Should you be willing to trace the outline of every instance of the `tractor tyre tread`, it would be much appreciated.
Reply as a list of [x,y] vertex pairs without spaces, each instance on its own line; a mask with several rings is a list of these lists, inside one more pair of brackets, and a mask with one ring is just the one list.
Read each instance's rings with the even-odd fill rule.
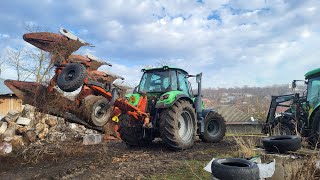
[[[205,117],[204,122],[205,132],[198,137],[204,142],[213,143],[219,142],[224,138],[226,131],[226,125],[225,120],[219,113],[215,112],[209,112],[209,114]],[[213,120],[217,121],[219,125],[219,129],[217,133],[214,135],[210,135],[207,130],[208,123],[212,120]]]
[[262,140],[263,145],[266,151],[271,152],[284,153],[288,151],[295,151],[301,148],[301,137],[297,136],[289,135],[280,135],[276,136],[272,136],[264,138]]
[[143,127],[142,128],[143,122],[135,119],[129,115],[125,114],[121,114],[119,117],[119,127],[118,131],[122,140],[130,147],[141,146],[147,146],[151,144],[153,139],[153,138],[149,133],[148,135],[150,136],[144,136],[145,134]]
[[[185,100],[179,100],[175,102],[175,104],[170,107],[162,112],[161,111],[160,118],[160,134],[162,141],[164,141],[168,147],[174,150],[182,150],[190,148],[194,143],[195,139],[196,131],[195,111],[191,103]],[[191,138],[189,142],[185,143],[182,142],[179,137],[178,132],[177,119],[179,114],[181,114],[184,109],[188,111],[192,117],[191,116],[193,123],[193,133]]]
[[95,106],[100,103],[103,103],[107,105],[109,102],[107,99],[101,96],[92,95],[88,95],[90,96],[85,97],[84,102],[84,107],[85,105],[84,112],[84,116],[86,120],[90,125],[94,126],[98,126],[100,127],[104,125],[109,121],[112,111],[112,107],[108,108],[106,112],[108,114],[103,118],[105,118],[102,122],[100,119],[100,121],[96,118],[94,112],[96,107]]
[[251,180],[256,180],[260,179],[259,176],[259,168],[256,163],[250,161],[245,159],[235,158],[226,158],[224,159],[216,159],[212,162],[211,167],[212,175],[217,178],[219,179],[228,180],[236,180],[240,179]]
[[[72,64],[68,64],[61,72],[58,76],[57,79],[57,84],[60,89],[66,92],[72,92],[76,90],[82,86],[87,75],[86,69],[82,64],[76,63],[70,63]],[[76,72],[76,76],[75,79],[69,82],[66,81],[65,78],[66,77],[69,70],[70,70],[72,69]]]

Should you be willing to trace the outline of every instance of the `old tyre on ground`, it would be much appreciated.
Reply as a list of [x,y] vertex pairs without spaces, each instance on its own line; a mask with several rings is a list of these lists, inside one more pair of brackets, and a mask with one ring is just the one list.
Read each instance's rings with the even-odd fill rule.
[[[100,127],[106,124],[110,118],[111,116],[112,111],[112,107],[109,105],[109,101],[105,98],[101,96],[90,95],[85,98],[85,100],[84,104],[85,108],[84,111],[87,122],[91,125]],[[100,111],[101,109],[102,108],[106,106],[110,106],[104,111]]]
[[272,136],[264,138],[262,140],[263,145],[266,151],[270,152],[274,152],[283,153],[289,151],[295,151],[301,148],[301,138],[297,136],[289,135],[280,135],[278,136]]
[[85,67],[81,64],[75,63],[71,63],[66,66],[57,77],[57,84],[60,89],[66,92],[72,92],[76,90],[82,86],[87,75]]
[[211,167],[212,175],[217,178],[223,180],[252,180],[258,180],[259,178],[259,169],[256,163],[249,161],[245,159],[235,158],[227,158],[225,159],[216,159],[212,162]]
[[209,142],[213,143],[221,141],[225,135],[226,130],[226,126],[224,118],[219,114],[216,112],[209,112],[209,114],[205,117],[204,122],[204,133],[199,136],[201,140],[205,142]]
[[119,127],[118,131],[122,140],[129,146],[144,146],[149,145],[151,144],[153,139],[152,135],[148,130],[143,128],[143,122],[139,120],[134,119],[131,115],[123,114],[119,116]]
[[194,109],[190,102],[185,100],[178,100],[175,104],[170,107],[162,112],[160,116],[160,131],[161,139],[171,148],[177,150],[181,150],[189,148],[194,144],[195,137],[196,131],[196,117]]

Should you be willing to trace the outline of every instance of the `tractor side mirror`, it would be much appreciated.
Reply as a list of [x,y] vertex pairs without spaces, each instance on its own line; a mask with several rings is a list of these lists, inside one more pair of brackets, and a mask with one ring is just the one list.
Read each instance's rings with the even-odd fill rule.
[[201,82],[202,73],[198,74],[196,76],[196,82],[199,83]]
[[137,93],[138,91],[138,86],[136,86],[133,91],[133,93]]
[[296,88],[296,80],[293,80],[292,83],[291,88],[294,89]]

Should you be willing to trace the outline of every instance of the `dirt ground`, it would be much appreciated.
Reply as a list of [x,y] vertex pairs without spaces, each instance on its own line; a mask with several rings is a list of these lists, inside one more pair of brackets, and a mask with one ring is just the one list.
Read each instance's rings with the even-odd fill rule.
[[131,148],[120,142],[106,142],[96,145],[85,146],[78,142],[61,142],[57,144],[46,144],[35,146],[31,148],[14,152],[6,156],[0,156],[0,179],[177,179],[186,178],[190,179],[209,178],[210,174],[201,169],[214,157],[220,157],[229,156],[234,152],[235,143],[232,137],[227,137],[219,143],[214,144],[198,142],[190,149],[178,152],[168,150],[161,141],[153,143],[153,145],[148,147],[139,147]]

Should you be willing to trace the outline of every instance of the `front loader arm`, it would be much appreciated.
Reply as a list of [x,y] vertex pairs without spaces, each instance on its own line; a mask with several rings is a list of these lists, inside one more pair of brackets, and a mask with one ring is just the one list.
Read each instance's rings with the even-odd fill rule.
[[290,105],[286,104],[281,104],[283,103],[294,99],[295,95],[293,94],[287,94],[289,95],[273,96],[271,98],[271,102],[269,108],[268,114],[267,116],[266,123],[263,127],[262,132],[266,134],[268,133],[268,131],[269,127],[274,125],[276,120],[275,115],[277,108],[278,107],[291,107],[291,103]]

